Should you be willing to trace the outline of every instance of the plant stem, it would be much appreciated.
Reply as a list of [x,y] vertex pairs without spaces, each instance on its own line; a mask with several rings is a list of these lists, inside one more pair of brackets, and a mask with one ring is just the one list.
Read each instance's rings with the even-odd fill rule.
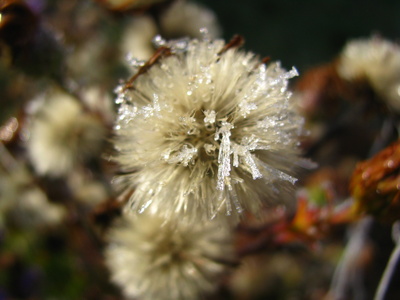
[[329,299],[334,299],[338,300],[343,299],[349,299],[349,294],[352,291],[357,290],[357,295],[354,295],[355,299],[363,299],[364,291],[361,283],[362,281],[362,272],[359,268],[355,266],[355,262],[364,248],[365,248],[368,243],[368,233],[374,220],[370,217],[366,217],[359,221],[355,226],[350,234],[349,241],[341,258],[336,268],[332,281],[329,293]]
[[390,285],[393,275],[396,270],[397,265],[400,257],[400,233],[399,235],[400,227],[400,220],[394,223],[392,230],[393,230],[393,235],[395,246],[390,257],[387,265],[380,281],[375,295],[373,300],[384,300]]

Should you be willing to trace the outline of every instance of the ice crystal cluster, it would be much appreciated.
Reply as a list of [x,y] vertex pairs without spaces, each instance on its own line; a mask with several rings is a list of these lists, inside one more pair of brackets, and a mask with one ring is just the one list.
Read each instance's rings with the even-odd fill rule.
[[217,285],[217,279],[225,270],[224,262],[232,258],[232,251],[230,235],[226,228],[220,226],[214,222],[192,224],[176,218],[165,219],[155,215],[146,213],[142,214],[125,214],[118,224],[109,231],[109,238],[110,244],[105,252],[107,264],[112,272],[112,280],[121,286],[125,295],[129,297],[145,300],[184,300],[199,299],[201,295],[212,292]]
[[340,76],[347,80],[366,80],[380,97],[394,110],[400,111],[400,49],[399,45],[387,40],[377,37],[373,37],[369,39],[359,39],[348,42],[340,55],[338,67],[338,72]]
[[142,72],[130,85],[122,85],[117,88],[119,110],[115,128],[115,147],[118,153],[115,158],[124,174],[116,178],[116,182],[129,190],[135,189],[130,202],[134,210],[141,212],[147,209],[168,216],[177,214],[203,219],[221,215],[237,216],[245,209],[256,213],[264,200],[271,202],[284,197],[294,184],[293,170],[298,160],[298,137],[301,131],[302,119],[298,114],[288,89],[288,80],[297,74],[296,70],[285,71],[277,62],[265,64],[253,54],[238,50],[220,40],[183,40],[168,42],[156,38],[159,44],[169,48],[170,55],[161,56],[143,73],[142,62],[137,61],[137,66]]

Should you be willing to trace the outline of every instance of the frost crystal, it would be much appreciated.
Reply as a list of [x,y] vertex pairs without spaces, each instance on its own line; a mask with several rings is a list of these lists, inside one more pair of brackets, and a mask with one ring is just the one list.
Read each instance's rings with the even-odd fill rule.
[[262,64],[254,55],[231,48],[221,52],[225,45],[222,40],[195,40],[163,41],[159,43],[170,48],[171,55],[159,57],[153,65],[134,80],[131,88],[117,89],[117,98],[120,108],[115,129],[116,136],[115,145],[119,152],[115,159],[119,164],[124,174],[116,178],[116,183],[128,189],[135,189],[130,202],[133,209],[142,212],[145,208],[166,216],[180,214],[202,219],[224,214],[237,216],[244,208],[256,213],[262,202],[287,199],[295,180],[294,169],[299,159],[297,145],[302,119],[297,113],[288,88],[288,80],[298,74],[294,68],[288,72],[281,68],[279,63]]
[[204,110],[205,119],[204,117],[204,122],[206,125],[210,125],[215,123],[216,118],[216,114],[215,111],[211,110],[206,110],[205,112]]
[[[229,177],[231,169],[230,159],[231,151],[231,145],[230,138],[231,134],[230,130],[234,127],[229,123],[223,121],[221,127],[217,131],[215,137],[215,141],[221,140],[219,151],[218,160],[218,176],[217,187],[219,190],[223,190],[225,185],[224,181],[225,177]],[[222,138],[219,137],[222,136]]]

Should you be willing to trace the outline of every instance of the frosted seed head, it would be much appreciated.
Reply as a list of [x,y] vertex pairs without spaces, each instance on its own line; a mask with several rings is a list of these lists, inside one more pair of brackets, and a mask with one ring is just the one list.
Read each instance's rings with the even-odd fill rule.
[[175,300],[200,299],[203,294],[211,292],[217,287],[218,279],[228,270],[226,262],[234,260],[231,233],[221,224],[217,222],[189,222],[185,219],[167,218],[143,212],[141,215],[124,214],[122,218],[117,221],[109,231],[107,237],[108,245],[105,252],[105,261],[111,272],[113,282],[120,286],[125,296],[129,298]]
[[[128,188],[135,189],[131,199],[132,209],[137,210],[151,202],[147,208],[166,216],[177,214],[203,220],[212,216],[229,215],[235,220],[243,209],[256,213],[262,204],[263,198],[278,204],[286,197],[291,188],[298,159],[298,138],[302,122],[288,90],[288,80],[297,74],[294,68],[288,72],[281,68],[279,63],[264,64],[252,54],[236,49],[220,40],[181,40],[162,42],[163,46],[170,47],[171,55],[158,57],[157,62],[135,79],[135,89],[126,89],[118,94],[122,103],[116,122],[115,148],[120,149],[114,160],[128,173],[120,179]],[[275,190],[282,191],[280,197]]]

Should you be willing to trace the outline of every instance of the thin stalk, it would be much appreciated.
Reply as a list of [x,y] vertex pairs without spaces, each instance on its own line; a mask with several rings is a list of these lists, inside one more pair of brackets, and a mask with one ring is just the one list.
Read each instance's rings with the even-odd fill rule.
[[349,299],[349,295],[354,288],[355,284],[358,294],[355,299],[363,299],[364,292],[360,283],[362,276],[361,271],[357,268],[354,267],[354,262],[365,247],[368,242],[368,233],[373,222],[372,217],[366,217],[358,222],[353,229],[350,235],[348,244],[347,244],[344,252],[336,268],[332,281],[329,293],[330,298],[338,300],[341,299]]
[[399,231],[400,227],[400,223],[398,220],[393,226],[393,235],[395,244],[396,244],[392,252],[387,265],[381,279],[374,297],[374,300],[384,300],[390,285],[393,275],[396,270],[400,256],[400,236]]

